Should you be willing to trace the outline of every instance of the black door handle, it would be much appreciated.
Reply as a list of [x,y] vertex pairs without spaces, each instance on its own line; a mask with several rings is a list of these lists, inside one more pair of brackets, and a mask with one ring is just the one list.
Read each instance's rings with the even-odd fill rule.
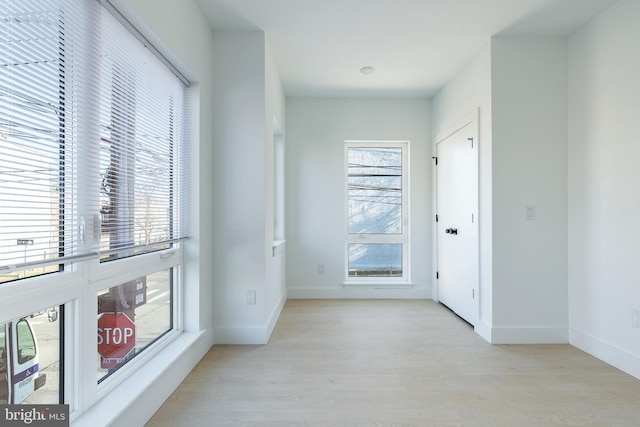
[[458,234],[458,230],[455,228],[449,228],[444,231],[448,234],[452,234],[456,235]]

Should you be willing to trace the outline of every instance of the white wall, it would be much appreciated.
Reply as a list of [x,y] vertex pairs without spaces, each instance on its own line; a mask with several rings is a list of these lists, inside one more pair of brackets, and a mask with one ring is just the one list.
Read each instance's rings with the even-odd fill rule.
[[[274,159],[274,134],[281,133],[278,137],[284,139],[286,145],[286,135],[282,135],[283,131],[286,126],[285,107],[285,98],[277,68],[273,59],[271,51],[267,42],[265,48],[265,69],[266,97],[265,120],[265,174],[264,178],[265,190],[265,213],[264,217],[266,234],[264,242],[264,250],[266,269],[265,308],[267,336],[270,336],[280,313],[286,301],[287,296],[286,281],[286,246],[274,251],[273,245],[274,239],[274,221],[273,217],[275,198],[275,192],[273,176],[276,163]],[[280,128],[274,129],[275,123]]]
[[479,146],[479,216],[480,258],[479,321],[475,326],[476,331],[490,342],[491,337],[492,315],[492,172],[492,150],[491,73],[491,48],[488,42],[486,46],[437,94],[433,101],[433,139],[435,144],[438,135],[448,133],[464,117],[477,112],[478,118]]
[[215,32],[214,37],[214,67],[211,71],[214,81],[214,109],[211,119],[214,124],[214,158],[210,166],[215,172],[209,189],[216,208],[211,213],[210,219],[214,224],[214,237],[216,244],[210,260],[214,266],[214,320],[216,328],[216,342],[227,343],[238,337],[260,328],[265,315],[263,304],[246,305],[246,292],[251,289],[256,290],[258,300],[264,301],[265,289],[265,262],[264,251],[265,229],[264,221],[265,203],[264,179],[265,175],[265,77],[264,34],[259,32]]
[[[272,167],[273,123],[275,117],[279,123],[284,123],[284,98],[275,67],[270,57],[264,32],[214,32],[213,49],[215,66],[211,71],[214,83],[214,106],[211,118],[214,126],[214,156],[209,167],[214,170],[209,189],[215,207],[208,218],[213,224],[215,245],[210,260],[214,267],[214,294],[213,305],[217,344],[263,344],[267,342],[286,298],[283,270],[284,266],[283,257],[272,257],[273,226],[270,213],[273,205]],[[248,290],[256,290],[256,305],[247,305]]]
[[[492,39],[492,126],[493,304],[493,322],[492,343],[568,342],[567,239],[567,59],[566,38],[535,38],[497,37]],[[535,220],[526,220],[527,205],[535,206]]]
[[[567,64],[566,41],[562,39],[497,37],[436,95],[433,104],[434,136],[445,133],[470,112],[477,108],[479,116],[480,280],[480,321],[475,326],[476,331],[491,343],[567,342],[568,338],[567,291]],[[528,204],[536,207],[536,221],[525,221],[525,209]]]
[[[430,101],[423,99],[352,99],[330,98],[287,98],[286,154],[287,242],[287,285],[289,298],[430,298],[433,272],[430,264],[432,231],[431,218],[431,198],[432,174],[431,155]],[[345,185],[344,140],[410,140],[410,164],[411,278],[415,286],[411,288],[384,289],[372,287],[343,287],[345,264]],[[317,265],[324,265],[324,274],[318,274]]]
[[569,43],[569,290],[570,342],[635,376],[640,378],[640,329],[632,328],[631,308],[640,310],[640,268],[638,244],[640,240],[640,192],[638,188],[640,177],[639,159],[640,109],[638,102],[640,98],[640,55],[637,47],[640,36],[640,1],[626,0],[617,3],[571,37]]

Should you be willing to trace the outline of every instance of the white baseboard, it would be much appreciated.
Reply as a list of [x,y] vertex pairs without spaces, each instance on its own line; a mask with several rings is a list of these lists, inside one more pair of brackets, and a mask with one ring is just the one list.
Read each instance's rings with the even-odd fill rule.
[[278,320],[282,311],[287,300],[288,296],[287,292],[285,291],[277,305],[273,308],[271,315],[268,320],[267,325],[267,343],[271,336]]
[[216,328],[215,333],[215,345],[262,345],[268,343],[267,334],[267,328],[264,326],[244,326],[239,327],[228,327]]
[[492,340],[492,330],[491,326],[479,320],[478,320],[476,324],[474,326],[474,331],[484,339],[491,344]]
[[288,298],[291,299],[431,299],[432,295],[432,288],[418,287],[403,287],[393,288],[389,287],[361,286],[348,286],[337,288],[288,288]]
[[634,377],[640,380],[640,357],[627,352],[615,346],[575,329],[571,328],[569,331],[569,343],[579,349],[609,364]]
[[274,329],[278,319],[287,299],[287,294],[285,293],[273,309],[269,318],[265,325],[253,326],[223,327],[215,329],[215,344],[250,345],[262,345],[267,344]]
[[569,342],[568,335],[568,329],[560,327],[554,328],[544,327],[534,328],[536,327],[520,328],[492,327],[490,333],[484,329],[482,335],[486,340],[489,336],[490,343],[495,344],[564,344]]

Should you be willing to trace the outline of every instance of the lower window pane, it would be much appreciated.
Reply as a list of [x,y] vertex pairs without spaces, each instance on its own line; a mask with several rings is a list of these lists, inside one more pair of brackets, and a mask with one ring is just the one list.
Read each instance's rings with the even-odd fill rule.
[[140,278],[102,291],[98,293],[98,383],[112,373],[145,349],[172,328],[172,268]]
[[349,244],[349,250],[348,273],[349,277],[402,277],[402,244]]
[[53,264],[55,265],[47,265],[42,267],[23,269],[17,269],[0,274],[0,283],[8,282],[21,279],[42,275],[44,274],[57,272],[62,271],[63,265]]
[[60,370],[60,355],[61,307],[53,307],[4,323],[0,325],[0,404],[55,404],[62,403],[63,399],[60,386],[61,375]]

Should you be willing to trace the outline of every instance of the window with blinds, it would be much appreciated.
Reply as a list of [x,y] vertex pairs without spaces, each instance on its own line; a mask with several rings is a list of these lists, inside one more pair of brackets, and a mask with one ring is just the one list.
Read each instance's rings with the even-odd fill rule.
[[0,8],[0,283],[63,270],[69,263],[88,258],[107,261],[167,248],[186,235],[183,211],[185,196],[183,166],[186,160],[184,136],[186,84],[97,1],[67,0],[26,0],[18,2],[1,2]]

